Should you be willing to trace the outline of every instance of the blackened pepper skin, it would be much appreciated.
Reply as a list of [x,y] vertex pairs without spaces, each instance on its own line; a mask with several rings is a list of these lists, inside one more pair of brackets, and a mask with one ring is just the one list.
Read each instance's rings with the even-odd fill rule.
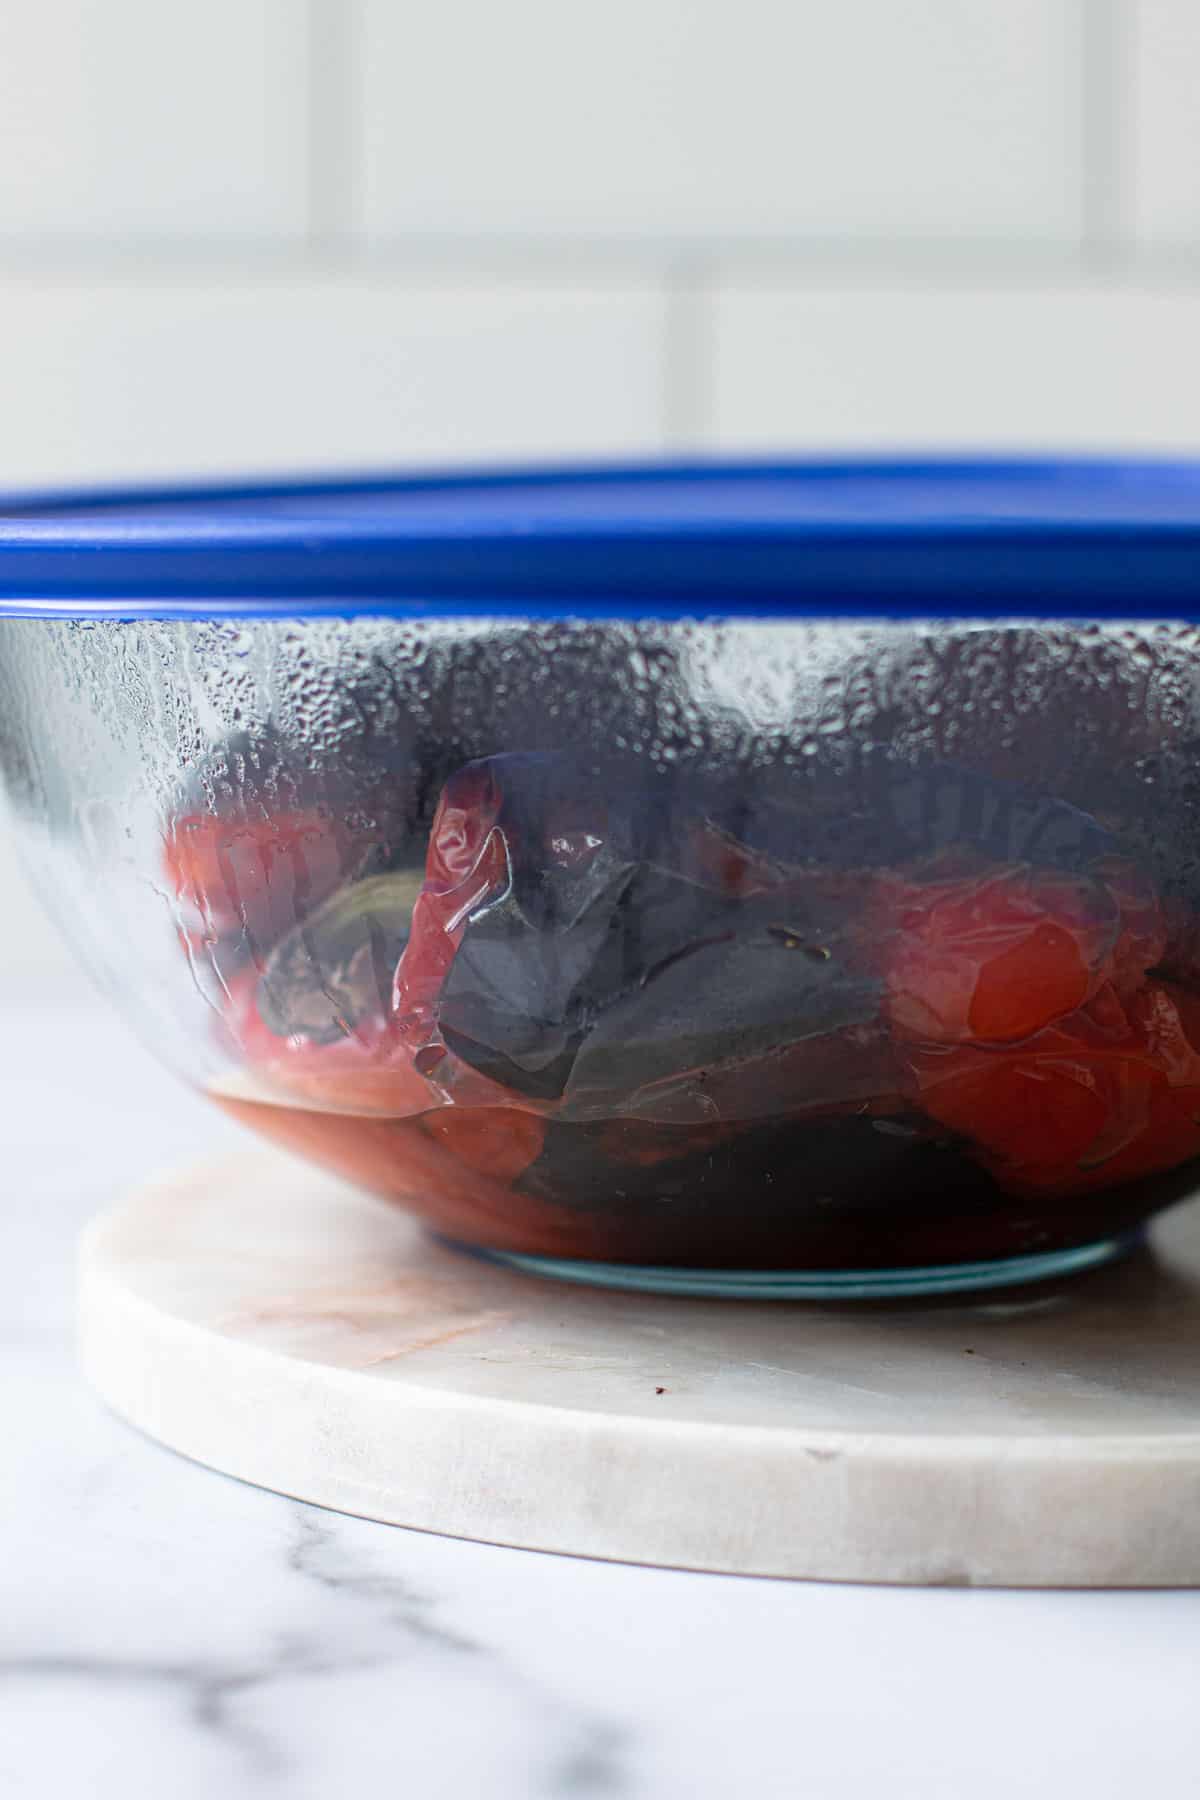
[[702,1063],[741,1060],[868,1020],[879,1011],[879,986],[855,961],[846,921],[852,906],[850,889],[820,893],[811,881],[789,884],[782,868],[759,873],[767,891],[745,895],[746,869],[730,861],[738,842],[702,811],[704,794],[682,783],[643,784],[630,804],[629,784],[565,758],[511,757],[490,759],[491,787],[501,795],[493,829],[505,842],[504,886],[478,906],[468,920],[440,997],[440,1028],[447,1044],[462,1060],[526,1098],[558,1099],[596,1090],[619,1094]]
[[878,1017],[879,989],[856,915],[864,899],[854,871],[905,862],[953,847],[997,860],[1066,870],[1084,867],[1112,848],[1112,838],[1076,809],[957,770],[871,771],[858,808],[805,808],[782,787],[749,800],[686,778],[639,780],[568,757],[510,755],[489,759],[486,766],[502,797],[494,825],[506,845],[507,886],[469,918],[441,996],[441,1028],[448,1046],[467,1063],[528,1099],[578,1101],[585,1095],[621,1094],[696,1066],[750,1059]]

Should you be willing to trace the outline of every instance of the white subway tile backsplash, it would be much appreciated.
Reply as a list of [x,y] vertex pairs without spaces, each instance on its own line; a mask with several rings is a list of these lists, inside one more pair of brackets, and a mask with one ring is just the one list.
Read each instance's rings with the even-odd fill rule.
[[305,6],[297,0],[206,0],[203,5],[176,5],[164,0],[3,0],[0,15],[0,234],[102,236],[285,236],[306,230],[309,180],[307,149],[308,65]]
[[1124,226],[1137,241],[1151,246],[1200,248],[1200,4],[1195,0],[1124,0],[1119,49],[1122,74],[1118,126],[1123,153],[1121,209]]
[[659,444],[662,305],[654,287],[585,291],[566,285],[509,282],[374,284],[364,280],[193,282],[152,277],[99,283],[11,279],[0,284],[0,388],[5,400],[5,429],[0,435],[0,481],[7,485],[62,479],[107,480],[129,476],[323,468],[444,458],[454,460],[652,450]]
[[1189,290],[1162,291],[1079,282],[1064,287],[772,286],[727,286],[713,299],[711,441],[721,444],[810,447],[914,446],[1200,448],[1200,296]]
[[502,6],[455,0],[417,8],[390,0],[362,0],[362,221],[377,239],[412,234],[515,234],[569,238],[914,237],[1024,238],[1070,242],[1080,231],[1081,0],[738,0],[614,0],[590,8],[557,0],[510,0]]
[[[0,486],[467,460],[632,454],[664,448],[1181,448],[1200,453],[1200,286],[1181,285],[1187,258],[1158,285],[1042,275],[1069,266],[1087,219],[1094,249],[1200,250],[1200,0],[612,0],[591,7],[564,0],[206,0],[0,0]],[[19,879],[0,835],[0,972],[42,980],[64,954]],[[713,289],[685,287],[688,245],[727,277]]]

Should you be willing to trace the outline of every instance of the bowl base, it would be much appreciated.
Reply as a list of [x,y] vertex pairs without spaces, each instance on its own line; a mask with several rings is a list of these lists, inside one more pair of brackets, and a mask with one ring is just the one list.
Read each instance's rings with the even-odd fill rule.
[[730,1270],[609,1263],[479,1249],[456,1244],[450,1246],[520,1272],[573,1284],[628,1292],[719,1299],[835,1302],[927,1297],[981,1292],[1055,1279],[1100,1267],[1129,1253],[1144,1239],[1142,1228],[1083,1245],[1043,1253],[934,1266],[848,1270]]

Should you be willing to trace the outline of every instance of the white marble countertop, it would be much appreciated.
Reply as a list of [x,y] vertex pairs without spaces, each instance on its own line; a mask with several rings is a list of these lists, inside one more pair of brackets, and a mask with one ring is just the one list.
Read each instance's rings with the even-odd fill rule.
[[158,1449],[107,1415],[78,1381],[71,1353],[72,1249],[80,1222],[128,1182],[237,1138],[236,1129],[172,1083],[97,1005],[64,1001],[7,1010],[0,1059],[0,1114],[7,1148],[0,1318],[8,1375],[1,1388],[0,1793],[30,1799],[317,1799],[381,1790],[419,1800],[538,1800],[558,1796],[627,1796],[629,1800],[918,1795],[924,1800],[1011,1800],[1012,1794],[1181,1797],[1196,1793],[1200,1740],[1195,1671],[1200,1649],[1200,1593],[1021,1593],[853,1588],[711,1577],[574,1561],[422,1536],[310,1509],[212,1474]]

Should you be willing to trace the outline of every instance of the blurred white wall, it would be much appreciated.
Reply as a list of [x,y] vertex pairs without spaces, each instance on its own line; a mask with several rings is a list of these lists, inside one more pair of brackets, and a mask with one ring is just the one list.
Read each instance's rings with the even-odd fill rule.
[[[613,0],[208,0],[205,5],[146,0],[0,0],[0,484],[558,454],[767,447],[983,445],[1200,448],[1200,7],[1195,0]],[[53,940],[30,923],[0,851],[0,959],[54,960]]]

